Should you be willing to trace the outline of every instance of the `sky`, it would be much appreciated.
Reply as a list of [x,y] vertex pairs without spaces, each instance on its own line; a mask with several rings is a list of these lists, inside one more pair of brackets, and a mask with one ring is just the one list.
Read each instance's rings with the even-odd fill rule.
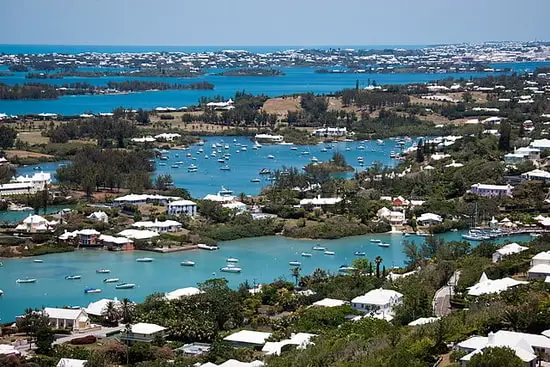
[[259,46],[288,45],[420,45],[508,40],[528,41],[539,40],[550,40],[550,27],[547,18],[550,13],[550,0],[418,0],[216,0],[0,0],[0,44],[133,45],[180,45],[184,46],[217,45],[221,46],[240,45]]

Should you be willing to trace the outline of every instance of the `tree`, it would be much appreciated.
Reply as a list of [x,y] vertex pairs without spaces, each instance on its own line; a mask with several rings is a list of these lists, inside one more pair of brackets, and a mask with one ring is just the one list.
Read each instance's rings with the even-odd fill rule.
[[[39,330],[50,329],[50,322],[49,317],[42,312],[42,310],[37,309],[27,308],[23,316],[17,319],[16,324],[19,330],[26,333],[29,337],[29,345],[32,346],[32,342],[37,336]],[[44,333],[42,333],[42,337],[46,337]]]
[[121,302],[119,308],[120,306],[120,312],[122,319],[122,323],[127,324],[132,323],[134,317],[135,311],[135,304],[128,299],[129,298],[124,298]]
[[368,274],[370,265],[370,261],[366,258],[358,258],[354,260],[353,261],[352,265],[354,269],[355,267],[354,274],[357,275],[363,275]]
[[499,150],[504,151],[509,151],[510,149],[511,129],[511,125],[508,121],[503,121],[500,125],[499,132],[500,136],[499,137],[499,145],[498,143]]
[[2,149],[6,149],[11,148],[14,144],[15,140],[17,136],[17,132],[12,128],[5,125],[0,125],[0,148]]
[[117,307],[117,306],[113,301],[109,301],[102,312],[102,315],[109,324],[114,325],[118,324],[118,322],[121,317],[121,309]]
[[140,108],[140,109],[137,110],[136,115],[136,121],[140,124],[147,124],[150,122],[149,113],[149,112],[144,110]]
[[156,177],[155,182],[155,188],[162,191],[166,190],[172,183],[173,181],[171,175],[167,174],[165,175],[160,175]]
[[50,355],[52,350],[52,344],[55,340],[53,331],[52,331],[51,327],[47,326],[48,327],[42,327],[36,331],[36,339],[37,353],[41,354]]
[[342,167],[346,167],[347,165],[346,160],[343,154],[339,152],[334,152],[331,160],[334,165]]
[[291,270],[291,274],[293,278],[294,276],[295,282],[295,284],[297,287],[300,276],[300,267],[296,266],[298,267],[293,267]]
[[524,366],[523,361],[518,357],[513,349],[506,347],[490,347],[484,349],[482,353],[475,354],[470,360],[467,365],[469,367],[493,367],[497,366],[502,367],[520,367]]
[[416,152],[416,162],[420,163],[424,162],[424,152],[423,141],[421,138],[418,142]]
[[378,256],[375,258],[376,268],[376,277],[379,278],[380,276],[380,264],[381,264],[383,260],[382,257]]

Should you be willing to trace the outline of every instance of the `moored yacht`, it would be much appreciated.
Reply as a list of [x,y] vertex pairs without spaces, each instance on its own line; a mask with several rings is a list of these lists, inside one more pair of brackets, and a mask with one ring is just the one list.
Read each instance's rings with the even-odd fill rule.
[[312,247],[312,250],[317,251],[325,251],[326,249],[325,247],[317,245],[316,245]]
[[108,269],[97,269],[96,272],[97,273],[101,274],[110,273],[110,270]]
[[70,276],[66,276],[65,279],[68,280],[76,280],[81,279],[81,275],[68,275]]
[[17,278],[16,283],[20,284],[31,283],[35,283],[36,281],[36,279],[34,278],[26,278],[22,279],[18,279]]
[[307,252],[302,252],[301,255],[303,257],[312,257],[312,254]]
[[195,266],[195,262],[189,260],[185,260],[181,262],[180,265],[183,266],[191,267]]
[[220,248],[216,245],[199,244],[198,243],[197,248],[212,251],[217,250]]
[[301,262],[297,261],[291,261],[290,260],[289,265],[294,266],[300,266],[302,265]]
[[102,281],[105,283],[116,283],[120,281],[120,279],[118,278],[107,278]]
[[97,288],[88,287],[90,288],[85,288],[84,293],[88,294],[99,293],[102,291],[101,289]]
[[136,262],[153,262],[154,259],[149,257],[145,257],[143,258],[138,258],[137,257]]
[[131,283],[120,283],[122,284],[118,284],[114,287],[117,289],[131,289],[135,287],[135,284]]
[[224,272],[233,273],[240,273],[242,269],[238,267],[227,266],[225,267],[220,268],[220,271]]

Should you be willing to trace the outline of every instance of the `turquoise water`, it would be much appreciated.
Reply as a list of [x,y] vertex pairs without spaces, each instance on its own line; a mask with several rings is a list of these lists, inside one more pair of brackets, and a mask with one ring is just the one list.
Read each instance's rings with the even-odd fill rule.
[[[275,96],[311,92],[321,94],[332,93],[347,88],[354,88],[357,80],[362,87],[375,80],[379,84],[393,84],[422,83],[447,78],[479,78],[502,73],[467,73],[421,74],[410,73],[396,74],[318,74],[313,67],[298,67],[296,68],[281,68],[287,75],[271,77],[238,77],[206,75],[194,78],[137,78],[139,80],[158,81],[173,83],[190,83],[208,81],[215,85],[215,90],[179,90],[157,91],[110,95],[66,96],[56,100],[34,100],[26,101],[18,100],[10,101],[6,100],[0,101],[0,113],[20,115],[25,114],[36,114],[44,112],[68,115],[75,115],[85,112],[109,112],[118,107],[151,109],[161,106],[179,107],[197,104],[201,96],[210,97],[220,95],[226,98],[233,97],[236,91],[244,90],[249,93]],[[109,81],[131,80],[136,78],[118,77],[90,78],[74,77],[57,80],[32,80],[24,78],[25,73],[14,73],[13,76],[0,77],[0,83],[5,83],[10,85],[31,82],[49,83],[54,85],[79,82],[84,82],[96,85],[104,85]],[[507,66],[523,73],[526,69],[533,70],[536,66],[550,63],[521,63],[516,64],[501,64],[501,67]]]
[[[11,223],[11,224],[20,222],[24,219],[30,214],[34,214],[34,209],[29,211],[0,211],[0,223],[5,222]],[[64,205],[55,205],[47,207],[45,214],[43,209],[41,209],[39,215],[57,213],[63,209],[70,208],[70,206]]]
[[[309,274],[318,267],[335,273],[341,264],[351,264],[355,257],[353,253],[358,250],[366,252],[366,257],[371,260],[380,255],[387,269],[403,265],[405,258],[402,252],[402,238],[412,241],[422,242],[424,238],[415,236],[405,237],[399,234],[381,234],[320,241],[299,240],[280,237],[265,237],[224,242],[220,244],[220,250],[211,252],[199,250],[169,254],[159,254],[144,252],[110,252],[94,250],[81,250],[77,252],[43,256],[44,263],[34,263],[32,258],[12,259],[3,260],[4,266],[0,268],[0,287],[5,293],[0,299],[0,322],[10,322],[27,307],[80,305],[85,307],[90,302],[103,298],[126,297],[138,302],[154,292],[168,292],[178,288],[194,286],[199,282],[217,276],[226,278],[231,286],[235,287],[247,280],[251,283],[269,282],[279,278],[291,280],[289,261],[302,261],[302,274]],[[131,290],[116,290],[114,284],[105,284],[101,281],[107,277],[117,277],[122,281],[135,283],[137,287]],[[229,257],[238,258],[242,273],[238,274],[223,273],[219,271]],[[317,243],[335,252],[335,256],[327,256],[310,248]],[[37,278],[36,284],[15,284],[16,279],[25,277]],[[388,249],[369,242],[369,238],[376,238],[392,244]],[[83,294],[85,287],[97,287],[104,291],[99,294]],[[460,232],[443,234],[446,240],[460,240]],[[186,259],[196,261],[196,267],[181,267],[180,262]],[[145,256],[155,258],[153,263],[137,263],[136,259]],[[82,274],[82,280],[67,281],[63,278],[72,274]],[[516,236],[505,239],[509,241],[528,241],[530,236]],[[95,270],[101,268],[111,269],[111,274],[96,274]],[[304,251],[313,252],[312,258],[303,258],[299,255]]]

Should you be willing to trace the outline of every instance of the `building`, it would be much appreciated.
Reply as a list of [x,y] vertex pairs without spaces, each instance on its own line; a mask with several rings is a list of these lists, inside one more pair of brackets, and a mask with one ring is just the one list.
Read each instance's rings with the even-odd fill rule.
[[384,207],[380,209],[379,209],[377,213],[377,217],[382,220],[388,221],[391,225],[403,225],[406,221],[405,212],[388,210],[390,209]]
[[359,311],[372,314],[372,315],[379,314],[384,316],[388,315],[392,315],[394,306],[401,303],[403,298],[402,294],[393,290],[383,289],[374,289],[361,296],[356,297],[350,301],[353,308]]
[[480,296],[480,295],[500,293],[510,288],[519,285],[526,284],[529,282],[522,281],[518,281],[514,279],[508,277],[500,279],[492,280],[488,278],[484,272],[477,283],[472,286],[468,288],[468,295],[475,296]]
[[232,201],[234,202],[226,203],[222,204],[222,207],[238,213],[246,212],[248,209],[247,205],[239,201]]
[[138,206],[139,205],[150,203],[161,205],[165,205],[172,201],[179,200],[182,198],[178,197],[173,197],[160,195],[140,194],[130,194],[114,199],[114,204],[117,205],[129,204]]
[[532,367],[536,366],[537,359],[536,352],[550,353],[550,339],[543,335],[522,333],[502,330],[495,333],[489,333],[488,337],[478,336],[474,336],[464,341],[457,344],[457,349],[469,353],[460,360],[460,366],[466,366],[472,356],[483,351],[486,347],[508,347],[514,350],[517,356],[524,362],[525,366]]
[[507,163],[520,163],[527,160],[535,160],[540,159],[540,149],[531,147],[523,147],[515,149],[513,153],[507,153],[504,157],[504,161]]
[[166,293],[165,295],[166,299],[171,300],[179,299],[179,298],[196,295],[202,293],[199,288],[193,287],[187,287],[185,288],[177,289],[171,292]]
[[196,365],[194,366],[201,367],[262,367],[264,366],[264,362],[257,360],[250,362],[241,362],[234,359],[230,359],[220,364],[219,365],[211,362],[208,362],[200,365]]
[[278,342],[266,342],[262,350],[266,355],[280,355],[283,348],[289,345],[292,345],[296,347],[296,349],[306,349],[311,343],[311,339],[316,336],[315,334],[305,333],[297,333],[292,335],[289,339],[282,340]]
[[441,216],[436,214],[430,213],[423,213],[423,214],[416,218],[416,220],[417,224],[422,225],[429,225],[440,224],[443,220]]
[[255,140],[259,142],[270,143],[280,143],[284,141],[284,137],[281,135],[261,134],[256,134],[255,136]]
[[521,177],[526,180],[537,180],[545,182],[550,182],[550,172],[541,170],[540,169],[536,169],[531,171],[527,172],[521,174]]
[[541,279],[546,280],[549,275],[550,277],[550,265],[546,264],[539,264],[532,266],[528,271],[528,279]]
[[6,196],[27,195],[32,194],[36,194],[38,191],[34,185],[30,183],[8,183],[0,185],[0,197]]
[[312,136],[313,135],[320,137],[329,136],[333,137],[340,136],[344,136],[348,135],[348,132],[346,127],[340,128],[333,128],[329,127],[327,128],[323,128],[317,129],[312,132]]
[[116,297],[113,299],[101,299],[95,302],[90,302],[88,306],[84,308],[85,312],[89,315],[98,316],[103,316],[105,310],[106,310],[107,306],[110,302],[114,303],[116,307],[120,307],[121,303]]
[[42,191],[46,189],[47,185],[51,184],[51,173],[38,172],[40,173],[35,173],[31,176],[25,175],[26,176],[21,175],[14,178],[9,182],[13,183],[21,183],[32,184],[36,191]]
[[513,186],[509,185],[499,185],[483,184],[477,183],[479,184],[473,184],[470,191],[471,193],[486,197],[512,197]]
[[421,317],[409,323],[408,326],[416,326],[429,324],[437,321],[441,319],[440,317]]
[[147,240],[159,236],[158,232],[147,230],[126,229],[118,233],[119,236],[121,236],[129,238],[135,240]]
[[493,253],[492,258],[492,262],[495,263],[500,262],[503,257],[522,252],[529,249],[527,248],[529,247],[521,246],[517,243],[510,243],[498,249]]
[[108,223],[108,216],[105,212],[101,211],[97,211],[99,212],[94,212],[90,214],[87,218],[95,221],[104,223]]
[[324,298],[324,299],[317,301],[312,304],[312,307],[337,307],[341,306],[349,304],[348,303],[348,302],[341,300],[328,298]]
[[109,250],[114,251],[130,251],[135,249],[133,240],[125,237],[119,237],[101,234],[99,237],[99,241]]
[[188,200],[178,200],[168,203],[167,213],[170,215],[180,215],[195,216],[197,213],[197,205],[195,202]]
[[270,337],[271,333],[262,332],[247,330],[242,330],[232,334],[224,338],[223,340],[229,342],[235,347],[262,347],[266,343],[266,339]]
[[34,215],[30,214],[29,216],[22,221],[22,223],[16,226],[15,230],[17,231],[31,233],[41,233],[51,231],[53,231],[55,227],[58,223],[55,221],[49,221],[42,217],[38,215]]
[[529,147],[537,149],[541,150],[539,151],[546,150],[550,150],[550,139],[536,139],[534,140],[529,145]]
[[550,265],[550,251],[544,251],[546,252],[541,252],[532,257],[531,262],[531,266],[535,266],[541,264]]
[[0,344],[0,356],[18,356],[21,354],[19,350],[17,350],[15,346],[7,344]]
[[315,207],[319,207],[329,205],[333,205],[337,204],[343,200],[339,197],[335,198],[323,198],[319,196],[317,198],[309,199],[301,199],[299,205],[302,207],[311,205]]
[[76,231],[79,239],[79,245],[86,246],[95,246],[100,245],[99,236],[100,238],[101,233],[94,229],[85,229]]
[[169,220],[161,221],[155,220],[154,222],[150,221],[139,221],[132,224],[132,227],[143,229],[146,229],[152,231],[161,233],[166,232],[176,232],[182,229],[182,223],[173,220]]
[[85,367],[88,361],[87,360],[83,360],[67,358],[61,358],[57,364],[56,367]]
[[128,333],[124,332],[120,334],[120,339],[131,343],[140,342],[145,342],[149,343],[153,341],[156,337],[164,337],[166,328],[155,324],[147,323],[138,323],[132,325]]
[[163,133],[159,134],[154,137],[155,139],[159,139],[167,141],[172,141],[181,137],[182,136],[178,133]]
[[90,321],[87,313],[82,309],[73,309],[51,308],[46,307],[43,312],[49,317],[51,326],[56,329],[69,329],[75,331],[79,331],[87,329],[90,327]]

